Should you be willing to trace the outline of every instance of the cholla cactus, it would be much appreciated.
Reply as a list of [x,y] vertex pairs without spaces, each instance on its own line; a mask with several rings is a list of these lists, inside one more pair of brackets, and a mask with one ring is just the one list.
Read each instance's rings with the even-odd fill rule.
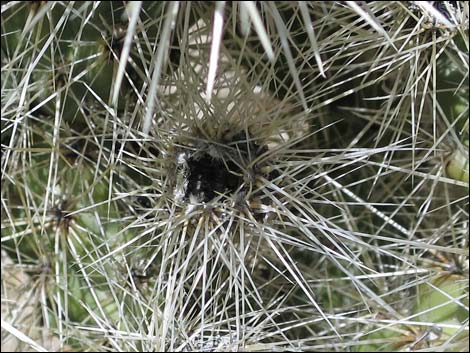
[[2,5],[2,350],[226,351],[250,350],[468,350],[468,3],[464,2],[216,2],[11,2]]

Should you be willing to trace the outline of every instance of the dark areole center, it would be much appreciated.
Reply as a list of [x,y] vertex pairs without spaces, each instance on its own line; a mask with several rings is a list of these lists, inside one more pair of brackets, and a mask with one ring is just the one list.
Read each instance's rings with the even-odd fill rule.
[[204,154],[198,158],[189,158],[188,163],[189,170],[188,177],[188,183],[185,196],[187,199],[191,195],[197,196],[198,201],[207,202],[213,199],[220,193],[234,193],[243,182],[242,172],[238,166],[231,161],[224,161],[214,158],[207,154]]
[[188,200],[191,195],[196,197],[199,202],[208,202],[214,198],[220,193],[228,194],[233,193],[243,184],[245,171],[231,158],[237,158],[242,166],[246,161],[251,160],[262,154],[268,150],[266,146],[260,145],[251,139],[250,135],[245,133],[245,131],[241,131],[231,136],[232,137],[221,142],[223,151],[224,159],[215,157],[208,152],[199,153],[187,159],[187,186],[184,199]]

